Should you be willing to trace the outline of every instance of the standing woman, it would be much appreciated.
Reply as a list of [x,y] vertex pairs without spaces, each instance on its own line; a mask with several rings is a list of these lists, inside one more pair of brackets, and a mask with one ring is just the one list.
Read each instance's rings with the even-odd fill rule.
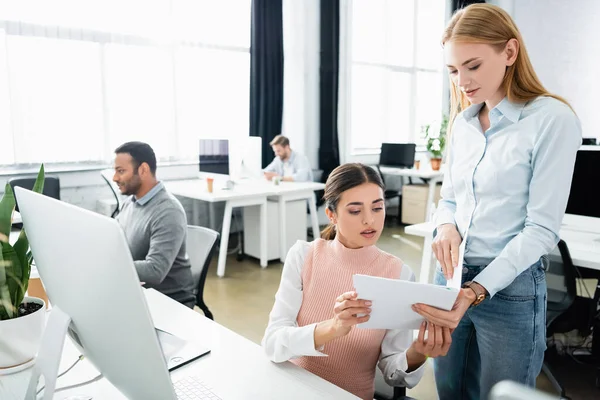
[[[445,311],[419,304],[414,309],[435,325],[456,328],[452,335],[453,342],[448,355],[434,360],[436,381],[440,399],[486,399],[494,383],[508,379],[533,387],[542,365],[546,342],[545,318],[546,312],[545,255],[552,251],[559,239],[559,230],[567,203],[576,154],[583,138],[578,118],[565,100],[546,91],[535,74],[519,31],[510,16],[501,8],[488,4],[475,4],[455,13],[444,32],[442,42],[451,83],[451,133],[447,170],[442,189],[442,198],[435,216],[437,231],[432,248],[441,267],[436,273],[436,283],[443,284],[455,273],[462,273],[463,288],[452,311]],[[464,265],[458,270],[460,245],[464,245]]]

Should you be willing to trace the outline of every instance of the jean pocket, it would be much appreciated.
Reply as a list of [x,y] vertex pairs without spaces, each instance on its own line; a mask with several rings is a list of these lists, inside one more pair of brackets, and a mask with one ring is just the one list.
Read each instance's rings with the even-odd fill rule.
[[538,293],[537,287],[545,278],[545,274],[541,263],[539,262],[522,272],[509,286],[498,292],[495,296],[502,300],[514,302],[520,302],[533,301]]

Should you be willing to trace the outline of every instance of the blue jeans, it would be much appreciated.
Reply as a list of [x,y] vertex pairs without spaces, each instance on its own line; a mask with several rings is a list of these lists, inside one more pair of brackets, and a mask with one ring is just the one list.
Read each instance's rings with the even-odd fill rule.
[[[546,344],[546,299],[547,293],[544,266],[548,264],[540,260],[518,276],[508,287],[499,292],[491,299],[486,299],[479,306],[469,308],[452,335],[452,343],[447,356],[434,359],[434,370],[439,400],[478,399],[486,400],[493,385],[506,378],[535,388],[536,377],[541,371]],[[485,266],[464,265],[462,283],[473,279]],[[436,269],[435,284],[445,285],[446,281],[438,264]]]

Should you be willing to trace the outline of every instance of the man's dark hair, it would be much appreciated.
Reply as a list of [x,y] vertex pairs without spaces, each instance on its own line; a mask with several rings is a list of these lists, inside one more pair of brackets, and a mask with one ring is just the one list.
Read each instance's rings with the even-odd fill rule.
[[134,172],[137,174],[138,167],[143,163],[147,163],[149,167],[152,174],[155,175],[157,165],[156,158],[155,154],[151,146],[146,143],[137,141],[133,141],[125,143],[120,146],[115,150],[115,154],[127,153],[131,156],[133,160]]

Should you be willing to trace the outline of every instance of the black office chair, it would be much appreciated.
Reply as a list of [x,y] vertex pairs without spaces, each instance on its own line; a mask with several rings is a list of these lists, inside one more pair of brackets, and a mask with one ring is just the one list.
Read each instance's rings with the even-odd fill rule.
[[[402,223],[401,222],[402,198],[401,190],[387,189],[387,187],[384,191],[384,200],[392,200],[398,197],[398,211],[396,216],[398,224]],[[381,178],[383,183],[385,188],[386,187],[384,175],[380,169],[380,165],[376,165],[375,168]]]
[[[42,193],[47,196],[60,200],[60,182],[58,177],[45,177],[44,184],[44,188]],[[9,181],[9,183],[13,191],[15,187],[22,187],[29,190],[32,190],[35,183],[37,177],[28,177],[26,178],[14,178]],[[12,225],[18,229],[22,228],[22,223],[16,223]],[[18,203],[15,197],[15,210],[19,211]]]
[[[547,337],[551,337],[555,333],[561,333],[568,332],[574,329],[576,321],[571,318],[561,318],[573,304],[577,295],[576,288],[576,268],[573,264],[567,244],[561,239],[558,244],[557,248],[560,254],[561,261],[556,261],[549,258],[549,267],[546,273],[563,278],[561,287],[555,288],[549,287],[547,291],[547,313],[546,317]],[[556,391],[560,394],[561,398],[569,399],[565,394],[565,390],[555,377],[548,363],[546,355],[545,356],[542,369]]]
[[406,388],[397,386],[398,387],[391,387],[386,383],[380,370],[378,367],[376,371],[375,382],[375,387],[374,400],[414,400],[413,398],[406,395]]
[[116,184],[112,179],[112,175],[114,174],[114,170],[110,169],[106,169],[101,171],[101,175],[104,180],[108,185],[111,190],[111,192],[115,198],[116,204],[115,208],[111,214],[111,218],[115,218],[119,214],[121,207],[121,195],[118,188]]
[[203,298],[203,294],[207,273],[220,236],[218,232],[208,228],[204,227],[188,225],[186,247],[190,260],[192,272],[192,278],[196,284],[194,291],[194,296],[195,303],[203,312],[207,318],[214,320],[213,314],[205,303]]

